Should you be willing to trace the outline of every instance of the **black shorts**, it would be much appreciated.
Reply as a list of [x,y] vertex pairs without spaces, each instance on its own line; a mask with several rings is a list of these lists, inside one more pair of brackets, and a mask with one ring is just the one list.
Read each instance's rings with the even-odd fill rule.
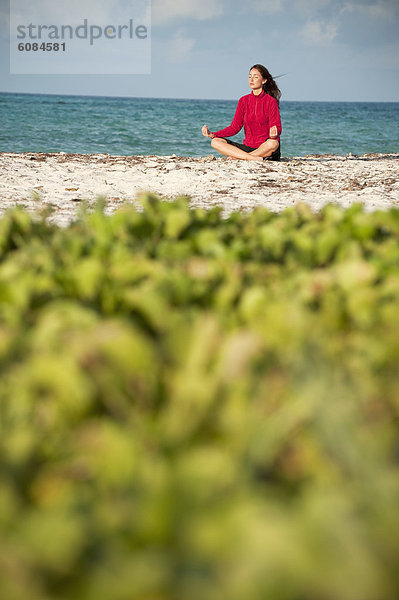
[[[224,139],[230,144],[235,146],[241,149],[246,152],[250,152],[256,149],[257,148],[250,147],[244,144],[238,143],[225,138],[222,139]],[[280,161],[281,155],[280,147],[280,143],[279,142],[279,147],[273,152],[271,156],[267,157],[266,157],[262,160]]]

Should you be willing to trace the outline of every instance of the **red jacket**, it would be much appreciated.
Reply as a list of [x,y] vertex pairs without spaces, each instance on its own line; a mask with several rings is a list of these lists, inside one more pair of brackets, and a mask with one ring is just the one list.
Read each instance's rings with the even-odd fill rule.
[[265,141],[269,138],[270,128],[276,126],[279,141],[282,128],[277,100],[263,91],[258,95],[251,93],[240,98],[231,125],[221,130],[214,132],[216,137],[229,137],[238,133],[244,125],[245,136],[243,143],[253,148],[257,148]]

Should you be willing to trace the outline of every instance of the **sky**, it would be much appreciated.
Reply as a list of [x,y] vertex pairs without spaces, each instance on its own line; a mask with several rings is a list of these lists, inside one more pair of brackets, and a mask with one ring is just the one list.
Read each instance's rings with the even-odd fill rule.
[[[236,99],[248,92],[248,69],[257,62],[265,65],[274,76],[283,75],[277,80],[284,100],[311,101],[399,101],[399,0],[148,0],[151,5],[150,49],[152,54],[147,74],[116,74],[118,60],[111,54],[100,59],[105,74],[10,74],[10,1],[16,3],[23,0],[0,0],[0,92],[13,92],[169,98]],[[103,0],[101,4],[115,21],[123,15],[129,15],[140,0]],[[78,0],[86,4],[85,15],[90,18],[99,0]],[[59,0],[52,0],[52,4],[65,12],[69,3]]]

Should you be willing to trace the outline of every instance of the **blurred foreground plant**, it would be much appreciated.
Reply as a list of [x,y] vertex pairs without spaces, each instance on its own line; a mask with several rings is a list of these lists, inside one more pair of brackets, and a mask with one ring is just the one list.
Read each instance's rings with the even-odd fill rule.
[[107,217],[100,204],[63,230],[16,208],[0,219],[0,424],[1,428],[0,559],[1,598],[13,600],[395,600],[399,595],[399,475],[398,471],[399,355],[399,209],[366,214],[359,204],[344,210],[330,203],[315,215],[303,203],[275,215],[262,207],[246,215],[237,212],[222,220],[220,210],[191,209],[185,197],[166,203],[149,194],[142,198],[143,211],[127,206]]

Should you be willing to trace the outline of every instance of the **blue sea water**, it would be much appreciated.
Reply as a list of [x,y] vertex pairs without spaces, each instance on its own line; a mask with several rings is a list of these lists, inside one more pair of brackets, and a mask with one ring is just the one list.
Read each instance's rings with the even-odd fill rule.
[[[201,133],[202,124],[207,124],[211,130],[218,130],[230,124],[237,104],[234,100],[213,100],[71,96],[1,93],[0,98],[0,151],[13,152],[25,152],[107,153],[114,155],[156,155],[203,156],[216,153]],[[280,108],[283,127],[282,143],[282,156],[298,156],[329,153],[338,155],[399,152],[399,103],[327,102],[304,102],[282,101]],[[243,141],[243,130],[232,139]]]

